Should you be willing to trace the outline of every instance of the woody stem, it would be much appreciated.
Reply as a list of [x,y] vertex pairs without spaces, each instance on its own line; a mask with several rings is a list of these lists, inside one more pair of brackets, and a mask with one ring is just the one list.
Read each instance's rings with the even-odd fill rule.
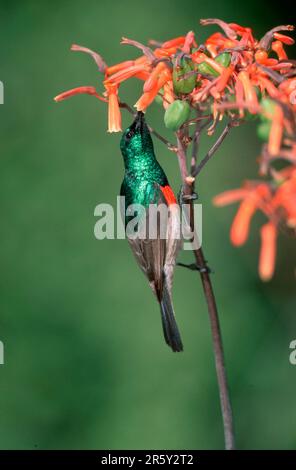
[[198,175],[206,164],[211,158],[218,149],[228,134],[231,128],[235,126],[237,122],[233,121],[230,121],[225,127],[221,134],[220,135],[217,140],[209,150],[205,156],[197,166],[193,169],[192,170],[192,176],[195,177]]
[[[227,380],[223,347],[221,331],[217,306],[209,271],[203,252],[202,247],[193,249],[195,259],[200,275],[204,293],[207,304],[210,322],[216,369],[219,391],[222,416],[223,420],[225,444],[226,450],[234,450],[235,446],[232,411]],[[179,132],[177,135],[178,149],[177,153],[183,184],[184,197],[189,196],[190,211],[190,219],[191,233],[195,234],[194,219],[194,206],[193,201],[190,197],[194,192],[194,188],[193,184],[189,184],[187,179],[186,160],[186,148],[182,142],[182,136]]]

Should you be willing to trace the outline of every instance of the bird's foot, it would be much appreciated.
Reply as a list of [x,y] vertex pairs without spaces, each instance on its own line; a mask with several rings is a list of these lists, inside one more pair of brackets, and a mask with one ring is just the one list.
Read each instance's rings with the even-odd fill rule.
[[196,192],[192,192],[192,194],[184,194],[184,190],[182,185],[178,194],[178,199],[179,205],[182,205],[184,202],[185,204],[189,201],[192,201],[198,199],[198,196]]
[[198,271],[201,273],[206,273],[210,274],[215,272],[207,265],[207,264],[203,266],[200,266],[195,263],[187,264],[179,262],[177,262],[176,265],[179,266],[184,267],[190,270],[194,271]]

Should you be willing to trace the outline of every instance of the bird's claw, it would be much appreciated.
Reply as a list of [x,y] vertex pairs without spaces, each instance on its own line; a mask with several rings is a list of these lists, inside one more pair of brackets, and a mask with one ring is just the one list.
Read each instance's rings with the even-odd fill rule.
[[198,199],[198,196],[196,192],[191,193],[193,194],[187,195],[182,195],[182,200],[185,201],[195,200]]
[[186,268],[193,271],[198,271],[201,273],[206,273],[210,274],[214,272],[208,265],[200,266],[195,263],[187,264],[179,262],[176,262],[177,266],[185,267]]
[[192,201],[198,199],[198,196],[196,192],[192,192],[192,194],[184,194],[183,186],[182,185],[178,194],[178,197],[179,205],[182,205],[182,203],[187,203],[185,202]]

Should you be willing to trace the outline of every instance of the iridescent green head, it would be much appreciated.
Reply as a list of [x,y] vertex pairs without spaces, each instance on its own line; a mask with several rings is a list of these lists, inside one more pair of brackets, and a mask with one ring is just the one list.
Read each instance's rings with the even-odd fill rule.
[[122,154],[124,158],[125,164],[128,165],[133,160],[137,160],[149,157],[150,156],[154,157],[153,143],[151,137],[150,132],[146,123],[144,115],[142,112],[138,112],[133,122],[125,131],[121,139],[120,146]]

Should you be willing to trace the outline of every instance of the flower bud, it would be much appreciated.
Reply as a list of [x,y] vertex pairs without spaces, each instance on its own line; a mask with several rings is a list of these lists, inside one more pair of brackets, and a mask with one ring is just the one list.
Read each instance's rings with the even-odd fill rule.
[[[215,77],[219,77],[219,73],[210,65],[205,62],[201,62],[198,66],[198,71],[203,74],[207,75],[211,75]],[[231,56],[229,53],[225,52],[219,55],[215,58],[215,62],[216,62],[221,65],[225,68],[229,67],[231,60]]]
[[275,109],[276,103],[272,100],[268,98],[265,98],[261,100],[260,104],[263,111],[263,112],[260,116],[260,117],[264,122],[269,121],[272,119]]
[[267,121],[259,124],[257,128],[257,134],[260,139],[264,141],[268,141],[270,133],[271,125],[271,123]]
[[173,82],[174,90],[176,94],[187,94],[192,92],[195,87],[196,81],[196,75],[190,73],[194,71],[194,65],[191,60],[184,58],[184,57],[180,59],[179,63],[174,65],[173,72]]
[[169,129],[173,131],[178,130],[181,125],[188,119],[190,112],[190,107],[187,101],[176,100],[169,105],[165,112],[164,119],[165,126]]
[[205,62],[201,62],[198,66],[198,70],[201,74],[206,75],[211,75],[217,77],[219,76],[219,73],[215,70],[209,65]]
[[226,52],[223,52],[215,58],[215,61],[221,65],[226,68],[229,67],[231,61],[231,57],[230,53]]

